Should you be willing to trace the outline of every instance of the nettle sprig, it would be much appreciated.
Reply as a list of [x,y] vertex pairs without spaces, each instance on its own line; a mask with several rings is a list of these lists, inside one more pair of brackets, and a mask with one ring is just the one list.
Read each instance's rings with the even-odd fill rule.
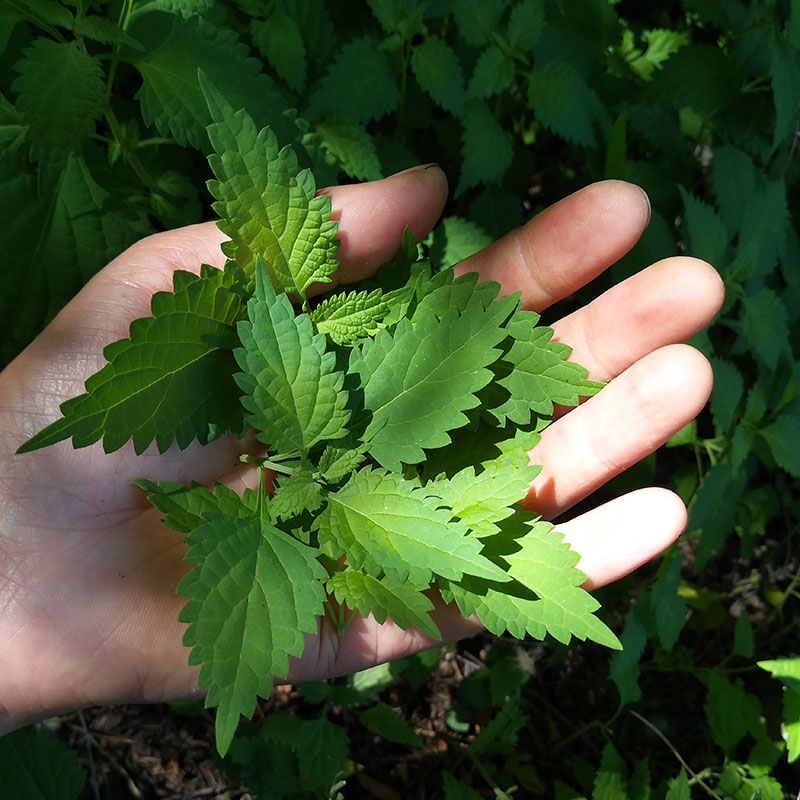
[[500,297],[498,284],[446,270],[434,273],[407,229],[387,285],[380,277],[315,301],[307,297],[310,285],[329,282],[336,267],[337,229],[327,195],[317,195],[314,178],[289,145],[281,148],[269,128],[259,131],[246,111],[235,111],[205,79],[201,82],[213,121],[208,129],[215,180],[209,182],[228,260],[223,271],[204,265],[199,275],[176,271],[172,290],[152,297],[152,316],[132,322],[129,337],[105,348],[106,366],[86,381],[86,393],[61,404],[62,417],[24,443],[21,453],[71,437],[76,448],[100,441],[109,453],[132,439],[137,454],[155,442],[160,451],[254,428],[269,454],[244,456],[259,469],[259,491],[138,480],[168,527],[184,535],[192,568],[177,588],[188,599],[181,612],[190,664],[201,665],[198,681],[216,715],[217,749],[227,752],[241,715],[252,716],[258,696],[268,697],[274,680],[288,677],[289,657],[303,654],[304,633],[314,633],[325,613],[342,629],[355,611],[439,638],[428,590],[433,586],[465,615],[475,614],[492,634],[589,639],[617,649],[618,638],[594,615],[599,604],[580,587],[585,578],[574,566],[578,558],[549,523],[518,506],[539,470],[526,455],[552,418],[555,405],[571,406],[602,388],[568,358],[570,347],[552,341],[552,330],[538,325],[538,314],[522,309],[519,296]]

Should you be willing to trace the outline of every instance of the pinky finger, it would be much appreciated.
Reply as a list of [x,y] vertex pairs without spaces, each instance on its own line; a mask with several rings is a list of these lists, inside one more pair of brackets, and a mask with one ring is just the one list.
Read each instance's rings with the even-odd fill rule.
[[687,514],[684,504],[675,494],[665,489],[652,487],[631,492],[557,526],[571,547],[582,555],[576,566],[588,577],[583,588],[595,589],[625,576],[657,555],[677,539],[686,526]]

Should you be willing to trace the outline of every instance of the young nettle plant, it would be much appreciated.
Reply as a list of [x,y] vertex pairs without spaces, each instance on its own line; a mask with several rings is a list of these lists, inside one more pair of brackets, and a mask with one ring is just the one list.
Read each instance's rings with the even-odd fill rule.
[[154,294],[151,317],[133,321],[129,337],[106,347],[107,365],[86,381],[86,393],[61,404],[62,416],[19,448],[26,452],[71,437],[76,448],[101,440],[107,453],[132,440],[137,454],[155,442],[160,451],[254,428],[269,456],[246,456],[260,473],[258,491],[138,480],[169,527],[185,535],[191,569],[177,589],[188,600],[181,613],[191,664],[200,664],[199,686],[208,690],[206,705],[216,708],[217,749],[226,753],[241,715],[253,715],[257,696],[268,697],[275,679],[288,676],[288,657],[302,655],[305,632],[316,632],[320,615],[330,614],[341,627],[355,611],[439,638],[427,591],[433,584],[466,615],[476,614],[491,633],[570,640],[571,635],[619,648],[615,635],[593,614],[599,604],[579,586],[585,578],[574,566],[578,557],[547,522],[517,507],[540,468],[530,465],[527,453],[552,418],[555,403],[569,406],[600,389],[581,366],[566,360],[570,352],[515,296],[498,297],[500,285],[446,270],[434,273],[407,230],[394,266],[360,288],[340,289],[316,303],[307,296],[311,284],[329,282],[336,267],[337,229],[327,196],[316,196],[314,179],[289,145],[281,149],[269,128],[259,131],[245,110],[237,113],[205,79],[202,84],[213,121],[208,129],[215,180],[209,183],[229,259],[223,271],[204,265],[199,275],[176,271],[173,291]]

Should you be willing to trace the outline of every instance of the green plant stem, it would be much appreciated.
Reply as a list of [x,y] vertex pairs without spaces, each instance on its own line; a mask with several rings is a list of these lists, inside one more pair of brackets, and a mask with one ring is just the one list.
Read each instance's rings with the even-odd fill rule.
[[654,725],[648,720],[633,710],[629,710],[629,713],[645,725],[649,729],[660,739],[662,740],[686,771],[691,777],[692,781],[701,786],[708,795],[716,800],[724,800],[700,778],[699,774],[694,772],[675,747],[665,735]]
[[105,117],[107,122],[116,142],[127,154],[129,158],[131,166],[139,179],[151,193],[158,194],[158,188],[153,180],[138,158],[135,153],[125,148],[123,144],[123,138],[121,127],[112,109],[109,107],[105,112]]

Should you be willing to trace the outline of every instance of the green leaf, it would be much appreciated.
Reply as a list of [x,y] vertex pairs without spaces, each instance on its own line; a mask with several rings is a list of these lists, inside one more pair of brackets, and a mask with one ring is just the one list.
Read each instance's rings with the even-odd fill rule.
[[800,403],[796,402],[789,406],[785,407],[774,422],[758,431],[760,435],[767,443],[773,457],[780,467],[795,478],[800,477]]
[[333,114],[344,113],[362,123],[377,119],[395,110],[400,100],[400,94],[395,76],[384,51],[379,48],[370,37],[361,37],[342,47],[320,83],[319,88],[310,99],[309,117],[318,118]]
[[[586,83],[569,61],[558,58],[549,62],[531,74],[528,82],[527,97],[529,105],[533,111],[537,120],[547,129],[567,140],[577,144],[592,147],[595,143],[595,135],[593,125],[595,114],[594,110],[599,101],[595,93]],[[564,102],[564,98],[570,98],[570,102]]]
[[316,126],[316,131],[321,137],[323,147],[341,163],[343,169],[349,176],[365,180],[379,180],[383,175],[373,139],[362,124],[346,114],[336,114],[326,118]]
[[[737,232],[745,219],[758,210],[755,204],[743,204],[740,197],[751,197],[756,193],[757,183],[757,175],[755,166],[751,158],[744,152],[730,145],[724,145],[719,148],[715,148],[710,167],[713,187],[716,204],[731,233]],[[717,226],[721,223],[713,223]]]
[[371,613],[376,621],[382,625],[389,615],[394,623],[404,630],[412,625],[431,638],[440,639],[441,635],[428,613],[434,609],[433,603],[423,594],[407,584],[401,583],[385,576],[380,580],[370,575],[352,570],[334,573],[327,581],[327,589],[334,594],[338,602],[347,604],[350,609],[359,611],[365,618]]
[[86,774],[77,761],[75,752],[67,747],[52,733],[30,726],[15,731],[0,738],[0,793],[5,800],[77,800],[84,785]]
[[648,642],[648,633],[644,617],[649,613],[650,599],[645,594],[644,603],[641,599],[626,612],[623,631],[620,637],[622,649],[611,656],[609,676],[617,688],[620,700],[619,708],[641,699],[642,693],[638,683],[639,671],[639,662]]
[[276,10],[265,20],[252,20],[250,25],[254,43],[260,52],[272,65],[278,74],[291,88],[299,93],[303,92],[306,83],[307,67],[306,49],[300,30],[296,21],[280,10]]
[[214,0],[143,0],[132,5],[130,19],[133,20],[145,14],[158,11],[180,16],[186,19],[202,15],[213,7]]
[[687,31],[674,31],[666,29],[652,29],[643,31],[642,38],[647,44],[647,49],[642,55],[635,59],[629,61],[630,68],[645,80],[650,80],[654,71],[661,68],[662,63],[691,42],[691,34]]
[[446,770],[442,770],[442,780],[443,784],[444,800],[481,800],[481,796],[473,789],[456,778]]
[[494,753],[512,753],[517,749],[518,741],[518,732],[528,721],[528,717],[521,708],[521,692],[518,688],[505,702],[499,711],[486,725],[482,726],[480,731],[470,744],[468,749],[473,755],[478,756]]
[[268,504],[269,510],[273,517],[280,520],[285,520],[298,515],[305,511],[316,511],[322,504],[324,500],[322,487],[316,479],[312,470],[307,468],[287,476],[278,475],[275,480],[275,493],[270,499]]
[[70,151],[78,151],[86,140],[94,131],[96,119],[101,116],[105,103],[105,77],[101,62],[88,54],[75,43],[62,43],[39,37],[24,52],[24,58],[15,64],[14,69],[20,74],[11,87],[18,94],[17,107],[22,114],[22,122],[27,125],[33,158],[59,167]]
[[540,471],[540,467],[531,465],[520,468],[507,463],[490,463],[477,476],[475,467],[467,467],[449,479],[440,477],[426,488],[442,498],[446,506],[452,509],[453,515],[469,527],[474,536],[492,535],[500,530],[497,524],[514,513],[514,505],[522,501],[530,488],[530,484]]
[[334,343],[341,345],[352,345],[367,337],[375,334],[380,328],[380,323],[391,310],[380,288],[372,291],[340,293],[329,297],[311,311],[309,315],[317,330],[329,336]]
[[513,8],[510,15],[508,25],[508,41],[510,46],[526,54],[533,50],[540,39],[544,29],[545,20],[544,11],[544,4],[538,0],[521,0]]
[[782,38],[770,37],[769,45],[770,53],[770,64],[769,69],[776,115],[772,146],[776,149],[782,141],[789,145],[795,127],[798,113],[798,97],[800,97],[800,56],[796,47],[791,45]]
[[742,376],[738,369],[733,363],[713,356],[710,360],[714,374],[714,385],[710,401],[710,405],[714,420],[720,433],[728,433],[733,424],[737,421],[736,410],[744,395],[744,384]]
[[471,101],[463,118],[464,127],[462,152],[463,158],[462,168],[456,193],[456,197],[468,189],[481,183],[492,183],[499,182],[511,164],[513,153],[511,144],[505,132],[495,116],[482,101]]
[[433,241],[431,249],[431,258],[436,268],[444,268],[451,267],[489,245],[492,240],[490,236],[474,222],[457,216],[449,216],[442,219],[440,224],[433,233]]
[[681,581],[681,558],[679,554],[673,554],[667,564],[660,569],[658,579],[651,587],[651,605],[656,624],[657,634],[662,647],[666,650],[671,650],[676,643],[685,623],[687,610],[687,601],[677,591]]
[[471,45],[478,47],[493,41],[494,34],[498,27],[506,5],[504,0],[460,0],[453,4],[453,13],[460,32],[466,42]]
[[533,312],[518,311],[507,328],[514,341],[510,349],[495,365],[496,381],[491,388],[491,399],[487,398],[487,410],[502,426],[508,419],[520,425],[529,425],[532,416],[551,417],[555,405],[576,406],[582,396],[590,396],[602,389],[602,384],[585,379],[588,371],[577,363],[566,360],[571,350],[564,344],[552,341],[553,329],[537,325],[538,315]]
[[195,438],[205,442],[227,429],[241,430],[241,415],[233,375],[235,362],[229,348],[210,343],[216,338],[225,340],[234,335],[234,325],[243,314],[243,300],[233,289],[234,278],[230,274],[204,265],[200,276],[180,270],[173,273],[173,292],[158,292],[152,297],[151,308],[153,316],[136,320],[130,325],[130,337],[107,345],[104,354],[109,363],[86,381],[86,393],[60,405],[63,417],[29,439],[17,452],[26,452],[72,437],[74,447],[86,447],[102,438],[105,452],[114,452],[132,438],[136,454],[142,453],[154,440],[162,453],[175,441],[183,449]]
[[685,215],[688,238],[688,252],[695,256],[704,260],[713,265],[720,264],[729,240],[729,235],[722,220],[716,212],[710,205],[699,200],[687,192],[683,187],[679,186],[685,209]]
[[257,503],[257,495],[251,490],[246,490],[242,496],[224,485],[216,484],[213,491],[199,484],[193,482],[191,486],[162,480],[155,482],[145,479],[139,479],[132,482],[148,493],[148,501],[165,515],[162,521],[167,527],[180,533],[189,534],[196,528],[205,524],[205,514],[210,511],[222,512],[229,516],[248,517],[256,511]]
[[237,383],[245,394],[241,401],[248,413],[248,423],[259,431],[258,438],[274,447],[278,453],[306,455],[317,442],[344,437],[350,413],[346,407],[348,393],[343,390],[344,374],[335,370],[335,353],[325,351],[326,343],[324,335],[315,332],[308,314],[296,315],[287,294],[276,294],[262,264],[257,273],[256,295],[248,303],[249,321],[241,321],[238,331],[243,347],[235,351],[235,356],[243,373],[236,376]]
[[574,566],[580,556],[563,541],[563,534],[553,531],[551,523],[537,522],[532,525],[529,531],[514,542],[518,549],[503,558],[509,563],[508,575],[538,595],[539,629],[538,638],[543,638],[544,630],[559,641],[569,643],[572,634],[581,639],[589,638],[601,644],[617,649],[621,646],[615,635],[592,612],[599,608],[599,603],[579,585],[585,581],[585,576]]
[[328,496],[328,504],[316,522],[321,546],[326,547],[334,558],[346,553],[348,565],[354,569],[362,569],[374,577],[385,575],[397,582],[406,582],[415,589],[426,588],[434,573],[458,581],[465,573],[500,581],[507,580],[505,572],[480,554],[481,546],[479,539],[469,536],[465,525],[451,520],[451,512],[441,508],[438,499],[429,495],[416,481],[406,481],[398,474],[365,469],[356,473],[344,487]]
[[254,120],[244,111],[235,112],[217,90],[203,77],[203,89],[213,121],[207,130],[214,152],[208,159],[217,180],[208,182],[209,189],[216,200],[212,207],[221,216],[218,226],[231,240],[223,245],[223,250],[251,278],[255,276],[256,258],[262,256],[277,289],[291,292],[303,300],[307,289],[313,282],[329,282],[329,275],[339,266],[334,256],[338,248],[335,238],[338,226],[330,217],[331,201],[327,195],[315,196],[316,188],[314,179],[309,169],[300,169],[294,150],[288,145],[280,149],[274,134],[269,127],[257,132]]
[[764,288],[757,294],[746,298],[742,318],[742,333],[745,341],[752,349],[754,358],[769,369],[775,369],[782,353],[786,350],[790,337],[786,310],[780,298],[772,289]]
[[475,393],[491,380],[492,374],[487,368],[499,355],[496,345],[504,338],[505,331],[501,326],[510,313],[509,301],[505,299],[494,303],[488,310],[475,305],[460,315],[454,308],[441,319],[430,313],[423,315],[415,324],[403,318],[392,335],[382,330],[371,340],[352,350],[349,372],[359,378],[364,396],[364,408],[372,415],[365,433],[371,455],[383,466],[397,470],[401,461],[412,465],[425,459],[424,449],[446,446],[450,441],[447,431],[463,426],[469,421],[463,412],[479,404]]
[[298,754],[300,773],[304,784],[327,798],[337,775],[345,768],[350,747],[349,738],[343,726],[332,724],[325,714],[317,719],[301,721],[298,739]]
[[0,245],[6,256],[4,275],[9,288],[0,293],[0,344],[4,355],[13,356],[29,342],[90,277],[136,238],[123,210],[110,199],[108,192],[97,183],[82,156],[69,154],[54,184],[37,193],[34,177],[20,168],[21,153],[10,150],[0,155],[0,211],[4,214],[5,224],[0,230]]
[[206,141],[205,129],[211,119],[198,78],[199,68],[220,91],[233,109],[246,108],[250,114],[267,113],[277,134],[288,138],[296,133],[296,126],[280,114],[286,107],[286,103],[274,89],[271,80],[260,72],[262,63],[250,56],[246,46],[239,42],[233,30],[216,27],[200,16],[186,19],[177,16],[170,18],[167,35],[161,43],[141,57],[135,57],[134,64],[142,76],[142,85],[135,97],[141,104],[142,117],[147,125],[155,124],[161,135],[173,137],[178,144],[204,149]]
[[447,42],[434,35],[430,35],[421,44],[414,48],[411,58],[411,67],[420,86],[426,92],[444,109],[458,116],[463,112],[465,97],[464,81],[460,62],[455,52]]
[[475,65],[468,89],[467,94],[470,99],[485,99],[501,93],[510,85],[514,76],[514,62],[507,57],[497,45],[491,45],[482,52]]
[[800,692],[786,688],[783,692],[783,730],[788,752],[788,760],[790,763],[796,761],[800,756]]
[[627,783],[628,771],[624,761],[610,741],[604,747],[599,768],[594,781],[592,800],[628,800]]
[[189,598],[179,620],[189,623],[183,645],[192,647],[189,665],[202,664],[198,680],[199,688],[209,688],[205,707],[218,707],[216,720],[217,746],[221,756],[227,751],[241,715],[253,715],[257,695],[269,697],[274,675],[284,679],[288,673],[288,655],[299,656],[304,648],[303,633],[317,632],[317,615],[322,614],[325,597],[321,582],[326,578],[326,571],[315,559],[313,550],[256,516],[241,518],[213,512],[207,514],[207,522],[192,533],[193,545],[185,560],[198,565],[179,583],[178,592]]
[[757,740],[765,735],[764,719],[761,715],[761,705],[757,697],[745,691],[739,681],[732,683],[716,671],[710,671],[707,681],[707,695],[704,707],[712,738],[723,750],[727,756],[731,756],[739,741],[749,733]]
[[96,15],[86,15],[77,20],[74,26],[73,31],[76,37],[91,39],[105,44],[126,45],[140,51],[143,49],[141,44],[112,20]]
[[358,713],[358,718],[367,729],[378,736],[388,741],[413,747],[421,747],[423,743],[410,727],[398,714],[392,707],[384,703],[379,703],[374,706]]
[[523,639],[526,633],[540,640],[548,634],[567,645],[573,636],[582,640],[588,638],[614,649],[621,648],[618,639],[593,613],[599,606],[596,600],[579,586],[586,578],[574,565],[580,557],[564,542],[561,534],[553,531],[550,522],[525,523],[527,529],[523,536],[514,540],[514,552],[500,556],[509,566],[507,575],[518,582],[496,588],[490,584],[472,579],[446,585],[443,595],[448,600],[453,597],[464,615],[475,614],[492,634],[501,635],[506,631],[516,638]]

